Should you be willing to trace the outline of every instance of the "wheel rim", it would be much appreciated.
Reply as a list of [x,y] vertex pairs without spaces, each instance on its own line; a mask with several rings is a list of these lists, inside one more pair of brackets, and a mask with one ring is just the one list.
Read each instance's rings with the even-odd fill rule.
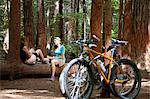
[[122,68],[120,69],[124,70],[122,72],[126,73],[124,74],[117,74],[117,76],[114,84],[115,84],[116,89],[118,94],[123,95],[125,95],[129,93],[132,89],[135,83],[135,79],[136,79],[134,72],[132,68],[131,69],[129,65],[124,66],[126,65],[122,64],[121,65]]
[[[90,83],[89,84],[90,78],[90,77],[87,71],[89,71],[86,69],[88,68],[80,64],[74,64],[70,69],[67,75],[67,81],[66,79],[67,86],[66,90],[70,97],[74,99],[78,99],[79,97],[83,97],[82,96],[88,89],[88,87]],[[75,71],[70,71],[73,69]]]

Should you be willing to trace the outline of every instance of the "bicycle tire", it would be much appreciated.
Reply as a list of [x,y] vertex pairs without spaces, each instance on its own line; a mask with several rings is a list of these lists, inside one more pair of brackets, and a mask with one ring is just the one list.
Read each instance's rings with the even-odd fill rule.
[[[110,87],[112,91],[112,92],[114,95],[119,97],[123,99],[132,99],[136,97],[140,91],[141,85],[141,76],[139,71],[135,63],[130,60],[126,59],[121,59],[116,63],[119,65],[114,65],[113,72],[112,70],[113,74],[112,76],[113,82],[113,84],[111,81]],[[133,70],[132,73],[133,75],[132,76],[135,75],[133,85],[129,86],[130,84],[127,85],[128,88],[131,88],[127,91],[122,93],[120,91],[119,93],[119,88],[117,88],[117,83],[115,86],[115,81],[118,80],[117,76],[121,74],[117,74],[117,70],[115,69],[119,66],[120,68],[121,66],[122,65],[127,67],[128,66]],[[125,74],[125,72],[121,75],[125,75],[130,76],[132,75],[130,75],[126,72]],[[124,89],[123,87],[121,90]],[[130,77],[132,78],[134,77]],[[132,82],[131,80],[130,82]]]
[[[65,95],[67,99],[89,99],[89,98],[91,95],[93,88],[93,84],[94,86],[93,82],[92,73],[90,66],[88,66],[88,65],[85,61],[77,59],[76,59],[72,60],[72,61],[68,63],[67,67],[65,67],[64,80]],[[79,85],[80,86],[76,85],[78,86],[75,85],[78,84],[84,83],[82,81],[84,80],[85,85],[85,89],[82,91],[84,92],[78,93],[77,92],[78,89],[80,92],[81,88],[80,90],[81,86]],[[75,92],[73,93],[78,95],[72,95],[72,93],[71,92],[74,92],[72,91],[70,92],[70,90],[72,88],[68,88],[72,85],[68,85],[70,84],[74,84],[73,85],[72,89],[73,88],[75,87]],[[76,70],[74,74],[69,73],[73,71],[70,70],[74,67],[72,66],[76,66],[75,69],[78,66],[77,72]],[[81,71],[85,74],[83,76],[81,72]],[[80,74],[81,74],[80,76],[82,77],[76,76]],[[85,69],[84,72],[83,71],[83,69]],[[87,77],[85,76],[87,73]],[[72,76],[73,75],[75,76]],[[74,81],[76,82],[73,82]]]

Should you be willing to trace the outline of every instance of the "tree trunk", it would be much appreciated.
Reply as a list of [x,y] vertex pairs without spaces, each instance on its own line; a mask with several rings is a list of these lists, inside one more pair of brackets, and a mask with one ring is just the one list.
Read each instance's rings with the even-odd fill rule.
[[20,0],[11,0],[10,3],[11,4],[10,7],[10,16],[9,31],[10,34],[9,38],[10,42],[9,40],[10,47],[9,49],[8,60],[10,60],[16,62],[20,60],[20,36],[21,28],[20,30],[21,19],[20,4]]
[[10,14],[10,2],[11,1],[7,0],[7,16],[9,22]]
[[128,50],[127,51],[131,58],[137,62],[138,67],[143,68],[149,67],[150,64],[149,59],[150,59],[149,55],[150,49],[149,50],[150,40],[150,36],[148,30],[149,21],[149,17],[150,11],[149,12],[150,1],[148,0],[143,0],[145,1],[139,0],[134,0],[132,1],[127,1],[126,4],[125,8],[124,25],[124,39],[129,41],[128,48]]
[[54,18],[53,20],[54,16],[55,5],[54,2],[56,0],[51,0],[51,3],[49,3],[53,6],[50,6],[50,18],[49,16],[50,24],[49,22],[50,26],[50,33],[52,34],[50,34],[52,37],[54,29],[53,24],[53,22]]
[[104,28],[105,42],[105,46],[106,50],[111,44],[112,40],[112,32],[111,34],[112,26],[112,9],[111,4],[112,6],[111,0],[105,0],[104,13]]
[[3,73],[9,74],[10,81],[11,80],[13,80],[13,77],[17,68],[17,65],[20,61],[20,41],[21,25],[21,17],[20,4],[20,0],[11,0],[10,3],[10,13],[9,28],[9,49],[8,54],[6,58],[6,62],[0,62],[1,68],[1,73],[2,73],[5,72]]
[[[120,1],[119,8],[119,24],[118,22],[119,25],[118,30],[119,28],[118,33],[118,39],[123,40],[123,36],[124,30],[123,32],[124,20],[124,11],[123,7],[124,5],[123,0],[118,0]],[[121,58],[122,56],[122,48],[123,50],[122,46],[118,48],[120,49],[118,50],[119,52]]]
[[118,38],[120,39],[124,38],[122,36],[123,30],[122,32],[123,28],[122,30],[123,24],[123,0],[120,0],[119,9],[119,28],[118,32],[119,30],[118,34]]
[[[100,38],[101,41],[101,39],[102,33],[101,32],[102,30],[101,25],[102,21],[102,17],[103,13],[102,14],[104,1],[102,0],[92,0],[92,7],[91,14],[91,18],[90,22],[91,20],[90,24],[91,32],[91,36],[94,35],[95,35]],[[99,51],[100,53],[102,45],[102,41],[99,42],[97,43],[98,47],[97,46],[97,51]]]
[[63,42],[64,40],[64,34],[63,21],[63,16],[62,18],[63,12],[63,0],[59,0],[59,15],[60,13],[59,23],[60,37]]
[[47,30],[46,28],[47,36],[48,38],[46,39],[50,39],[50,36],[52,36],[53,28],[53,22],[54,18],[53,20],[54,15],[54,11],[55,7],[54,0],[47,0],[46,3],[45,7],[46,5],[46,24]]
[[33,17],[32,4],[32,0],[24,0],[23,3],[24,8],[23,6],[24,10],[24,34],[26,38],[27,43],[28,41],[28,46],[30,47],[34,47],[34,43],[33,28]]
[[54,24],[53,26],[54,22],[54,14],[55,6],[54,1],[56,0],[48,0],[47,3],[48,8],[47,9],[47,42],[51,43],[50,44],[50,49],[52,48],[53,42],[52,44],[52,39],[54,32]]
[[76,3],[74,2],[78,2],[74,0],[70,0],[72,1],[67,3],[70,4],[70,7],[66,9],[64,9],[64,13],[72,13],[74,16],[70,17],[66,17],[65,20],[66,18],[64,25],[64,30],[65,38],[65,42],[68,43],[73,40],[75,40],[77,35],[76,36],[76,31],[77,27],[76,26],[75,18],[74,15],[75,17],[76,11]]
[[[133,24],[132,21],[133,23],[132,18],[133,20],[132,15],[132,3],[132,2],[130,1],[126,2],[124,12],[124,16],[123,17],[125,18],[120,20],[124,20],[125,24],[124,22],[124,25],[122,23],[121,21],[120,25],[122,26],[122,24],[124,27],[121,28],[120,26],[120,33],[121,31],[120,35],[120,39],[127,40],[128,42],[128,46],[122,46],[121,49],[122,47],[121,56],[125,57],[130,56],[131,56],[131,43],[135,42],[134,41],[134,37],[132,36],[134,36],[132,28],[133,28]],[[124,28],[124,31],[121,29]]]
[[[147,45],[147,49],[146,53],[147,53],[145,57],[146,57],[146,70],[150,72],[150,35],[149,38],[149,44]],[[148,34],[150,34],[150,9],[147,9],[148,13],[149,11],[147,18],[148,16]],[[150,6],[150,2],[148,2],[148,6]],[[147,1],[148,1],[149,0],[147,0]]]
[[38,0],[38,19],[37,34],[37,48],[40,48],[42,51],[44,55],[45,57],[46,55],[46,38],[45,25],[44,10],[44,4],[43,0]]
[[[76,39],[80,38],[79,37],[78,29],[79,27],[79,21],[77,16],[76,21],[76,33],[75,31],[76,35]],[[79,1],[81,0],[77,0],[76,5],[76,13],[79,13]]]
[[82,1],[83,5],[82,3],[83,7],[83,16],[82,27],[82,31],[83,35],[82,33],[82,38],[86,39],[86,1],[84,0]]
[[147,56],[149,49],[147,47],[150,43],[149,38],[150,36],[148,32],[148,26],[149,18],[150,10],[149,12],[150,1],[148,0],[133,0],[135,4],[134,5],[133,21],[133,25],[134,41],[131,45],[132,49],[131,48],[132,54],[132,58],[137,60],[140,67],[144,67],[150,65],[149,60],[148,60],[150,57],[148,56]]

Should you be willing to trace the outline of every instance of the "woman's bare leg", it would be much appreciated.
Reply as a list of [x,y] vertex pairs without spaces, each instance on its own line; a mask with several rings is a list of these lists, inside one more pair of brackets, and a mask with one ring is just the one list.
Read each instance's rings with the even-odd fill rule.
[[51,79],[52,81],[55,80],[56,67],[57,64],[61,64],[60,63],[57,59],[55,60],[56,59],[51,60],[52,68],[52,73],[50,81]]
[[44,56],[42,51],[40,50],[42,49],[37,49],[36,52],[41,59],[43,62],[44,60]]
[[55,60],[53,60],[51,61],[52,65],[52,77],[56,76],[55,75],[56,68],[55,64]]

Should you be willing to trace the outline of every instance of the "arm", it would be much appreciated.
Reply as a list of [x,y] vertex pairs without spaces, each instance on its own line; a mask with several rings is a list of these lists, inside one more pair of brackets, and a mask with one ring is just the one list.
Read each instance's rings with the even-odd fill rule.
[[61,53],[61,58],[64,59],[65,57],[65,48],[62,44]]
[[64,59],[65,57],[64,53],[63,55],[62,53],[61,58]]
[[24,50],[28,56],[29,57],[31,57],[32,53],[30,53],[30,52],[27,47],[28,46],[24,46],[23,48],[23,52]]
[[56,57],[52,56],[47,56],[48,59],[54,59]]

